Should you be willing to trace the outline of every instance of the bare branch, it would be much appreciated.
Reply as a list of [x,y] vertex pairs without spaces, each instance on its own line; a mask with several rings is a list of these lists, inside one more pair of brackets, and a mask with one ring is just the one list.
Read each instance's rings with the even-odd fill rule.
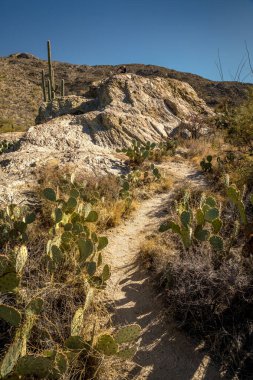
[[250,68],[252,75],[253,73],[253,69],[250,57],[250,55],[246,40],[245,41],[245,47],[247,55],[248,61]]

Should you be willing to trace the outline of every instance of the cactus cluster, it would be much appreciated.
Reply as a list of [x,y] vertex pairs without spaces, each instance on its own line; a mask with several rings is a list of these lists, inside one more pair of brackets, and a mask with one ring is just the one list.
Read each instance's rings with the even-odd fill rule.
[[208,155],[205,159],[204,157],[200,163],[200,165],[203,171],[206,172],[211,172],[213,168],[212,161],[213,157],[210,155]]
[[129,157],[130,163],[131,164],[135,165],[139,165],[143,163],[143,162],[151,157],[153,151],[157,144],[149,142],[145,143],[141,143],[140,141],[134,140],[133,139],[132,144],[132,145],[125,149],[119,150],[124,153]]
[[104,236],[98,236],[92,229],[92,225],[98,221],[98,214],[92,207],[91,203],[84,203],[77,188],[73,182],[66,200],[57,196],[57,192],[50,188],[44,189],[43,194],[46,199],[52,204],[52,221],[53,225],[51,229],[51,238],[47,244],[47,255],[48,269],[52,274],[56,272],[58,268],[69,260],[69,251],[73,252],[72,261],[76,263],[75,267],[76,277],[84,272],[92,286],[98,287],[103,287],[110,276],[110,271],[108,265],[102,265],[102,250],[108,245],[108,239]]
[[161,174],[158,168],[157,168],[153,163],[148,166],[145,167],[144,170],[138,169],[132,170],[126,175],[121,175],[119,178],[120,183],[121,187],[119,192],[119,196],[123,199],[125,199],[130,204],[132,200],[133,196],[132,191],[136,188],[155,181],[160,181],[161,177]]
[[28,238],[27,231],[28,225],[32,223],[35,219],[35,213],[33,212],[29,213],[26,207],[21,207],[14,204],[10,204],[4,209],[0,210],[0,248],[4,248],[7,244],[13,246],[19,243],[26,242]]
[[[245,187],[242,192],[233,184],[229,186],[229,177],[227,176],[226,181],[227,185],[226,192],[227,198],[235,207],[238,212],[239,217],[238,220],[234,220],[234,227],[225,245],[225,239],[220,234],[222,230],[223,222],[221,216],[221,206],[219,205],[214,197],[202,194],[198,208],[193,210],[190,206],[189,202],[190,198],[187,191],[180,203],[177,203],[178,221],[174,221],[170,220],[166,221],[160,225],[159,231],[164,232],[170,230],[180,236],[185,249],[189,249],[194,244],[198,244],[202,242],[208,242],[210,245],[213,251],[223,253],[228,257],[232,246],[235,242],[241,229],[246,237],[247,238],[251,237],[253,233],[252,223],[249,222],[244,201]],[[250,202],[253,206],[253,193],[249,197]]]
[[35,215],[29,214],[21,220],[17,220],[22,214],[22,208],[12,205],[2,212],[1,226],[4,231],[4,239],[2,242],[2,249],[7,245],[12,248],[10,252],[0,255],[0,293],[6,300],[11,299],[13,304],[0,304],[0,318],[16,329],[13,341],[9,346],[0,364],[0,377],[5,378],[10,373],[16,365],[20,357],[26,355],[26,344],[33,326],[39,313],[41,312],[43,305],[43,300],[38,297],[32,299],[25,305],[21,308],[17,308],[16,304],[22,304],[22,279],[28,256],[28,251],[26,245],[22,244],[18,244],[18,242],[24,240],[23,234],[25,233],[27,226],[27,220],[30,224],[35,220]]
[[178,217],[179,221],[178,222],[170,220],[165,222],[160,226],[159,231],[164,232],[170,230],[179,235],[186,250],[189,249],[192,244],[206,241],[210,243],[211,248],[215,251],[224,251],[224,243],[222,238],[219,234],[221,230],[223,223],[220,217],[220,210],[214,197],[207,197],[203,193],[200,201],[199,206],[196,210],[191,209],[189,202],[189,196],[187,192],[183,199],[177,206]]
[[[55,99],[56,95],[57,88],[58,88],[55,83],[54,72],[54,70],[52,66],[51,53],[51,45],[50,41],[47,41],[48,64],[48,79],[46,79],[44,68],[41,73],[41,82],[43,94],[43,98],[44,102],[50,102]],[[61,80],[61,84],[60,91],[61,91],[60,96],[63,97],[65,96],[65,86],[64,79]]]
[[[46,224],[48,230],[44,232],[44,247],[32,275],[29,266],[33,251],[30,244],[30,234],[36,215],[25,207],[11,205],[0,211],[0,240],[1,244],[0,267],[0,292],[3,300],[0,306],[0,318],[8,329],[9,341],[2,344],[2,356],[0,364],[0,378],[4,379],[15,378],[22,379],[35,378],[62,379],[71,371],[78,371],[84,364],[89,356],[97,356],[98,352],[105,355],[114,355],[122,359],[131,359],[137,350],[136,341],[140,333],[140,327],[136,325],[125,326],[114,334],[100,334],[97,338],[95,325],[92,333],[87,333],[87,318],[93,307],[94,299],[100,289],[104,289],[111,275],[110,267],[103,263],[103,251],[108,243],[107,237],[98,235],[96,226],[99,216],[93,205],[85,200],[83,186],[76,182],[72,175],[68,185],[55,189],[47,186],[42,192],[41,215],[47,215]],[[65,299],[66,295],[58,292],[62,286],[71,290],[76,298],[71,301],[72,305],[69,310],[67,326],[65,317],[64,333],[58,333],[57,321],[58,307],[61,316],[62,306],[57,306],[60,300]],[[51,315],[52,306],[57,311],[50,322],[50,330],[45,331],[44,319]],[[46,299],[48,292],[52,294],[50,300]],[[40,275],[37,283],[37,270]],[[43,336],[43,348],[40,344]],[[39,342],[34,342],[35,335]],[[30,275],[33,277],[30,284]],[[40,222],[38,218],[36,225]]]
[[125,149],[118,151],[125,153],[129,158],[130,165],[137,166],[141,165],[145,160],[151,160],[155,161],[159,159],[163,156],[174,155],[177,145],[177,141],[172,139],[167,139],[167,140],[156,143],[149,141],[145,143],[135,140],[132,141],[132,145]]

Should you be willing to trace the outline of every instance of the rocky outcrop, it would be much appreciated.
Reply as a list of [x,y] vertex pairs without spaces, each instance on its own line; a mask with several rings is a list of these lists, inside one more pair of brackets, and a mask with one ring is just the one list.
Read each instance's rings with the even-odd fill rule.
[[55,117],[66,114],[80,115],[69,120],[71,125],[80,124],[84,126],[84,133],[89,134],[96,145],[108,147],[117,147],[126,146],[134,138],[144,141],[151,140],[155,141],[168,136],[183,123],[187,126],[187,120],[194,115],[209,115],[213,112],[207,107],[203,100],[199,99],[195,91],[187,84],[173,79],[156,77],[157,78],[146,78],[132,74],[121,74],[113,76],[97,85],[95,98],[91,99],[75,96],[69,96],[62,99],[57,99],[50,103],[44,103],[40,108],[37,122],[45,122]]
[[61,98],[57,98],[50,102],[45,102],[40,106],[38,114],[35,121],[36,124],[41,124],[59,116],[70,114],[73,115],[83,114],[92,110],[96,109],[97,104],[96,100],[73,95],[71,95]]
[[30,128],[21,140],[17,151],[3,154],[0,161],[2,182],[0,192],[0,197],[3,192],[15,198],[20,191],[31,186],[41,170],[47,170],[48,165],[54,165],[60,168],[67,166],[73,171],[77,171],[97,174],[123,171],[124,167],[121,156],[116,152],[116,148],[127,147],[134,138],[141,141],[159,141],[168,137],[182,124],[187,126],[187,120],[194,115],[210,115],[212,112],[189,85],[172,79],[164,78],[146,78],[131,74],[120,74],[111,77],[101,83],[96,87],[95,98],[89,99],[82,97],[73,96],[55,100],[52,104],[43,104],[38,117],[38,121],[47,121]]

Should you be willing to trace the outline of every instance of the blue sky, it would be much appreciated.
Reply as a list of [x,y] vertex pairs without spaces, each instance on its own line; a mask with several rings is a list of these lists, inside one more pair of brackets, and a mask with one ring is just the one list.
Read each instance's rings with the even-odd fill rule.
[[[53,48],[53,59],[73,63],[94,65],[107,64],[134,63],[154,64],[182,71],[195,73],[211,79],[220,79],[215,63],[219,49],[225,79],[230,80],[235,74],[238,66],[245,53],[244,43],[246,39],[253,62],[253,0],[88,0],[0,0],[0,56],[5,56],[15,52],[30,52],[41,58],[46,58],[46,41],[50,38]],[[250,71],[246,62],[241,79]],[[247,77],[244,81],[253,82],[253,75]]]

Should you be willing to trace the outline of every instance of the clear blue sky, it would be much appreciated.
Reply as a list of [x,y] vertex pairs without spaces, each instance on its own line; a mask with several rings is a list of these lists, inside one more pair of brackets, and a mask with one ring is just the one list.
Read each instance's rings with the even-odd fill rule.
[[[240,61],[245,53],[244,40],[246,40],[253,60],[253,0],[88,0],[0,0],[0,56],[5,56],[15,52],[29,52],[41,58],[46,58],[46,40],[50,39],[53,47],[53,59],[73,63],[94,65],[105,64],[136,63],[153,64],[188,72],[195,73],[211,79],[220,79],[215,63],[219,47],[225,80],[230,80],[235,73]],[[243,71],[245,75],[249,72],[248,64]],[[249,77],[245,80],[252,82],[253,76]]]

